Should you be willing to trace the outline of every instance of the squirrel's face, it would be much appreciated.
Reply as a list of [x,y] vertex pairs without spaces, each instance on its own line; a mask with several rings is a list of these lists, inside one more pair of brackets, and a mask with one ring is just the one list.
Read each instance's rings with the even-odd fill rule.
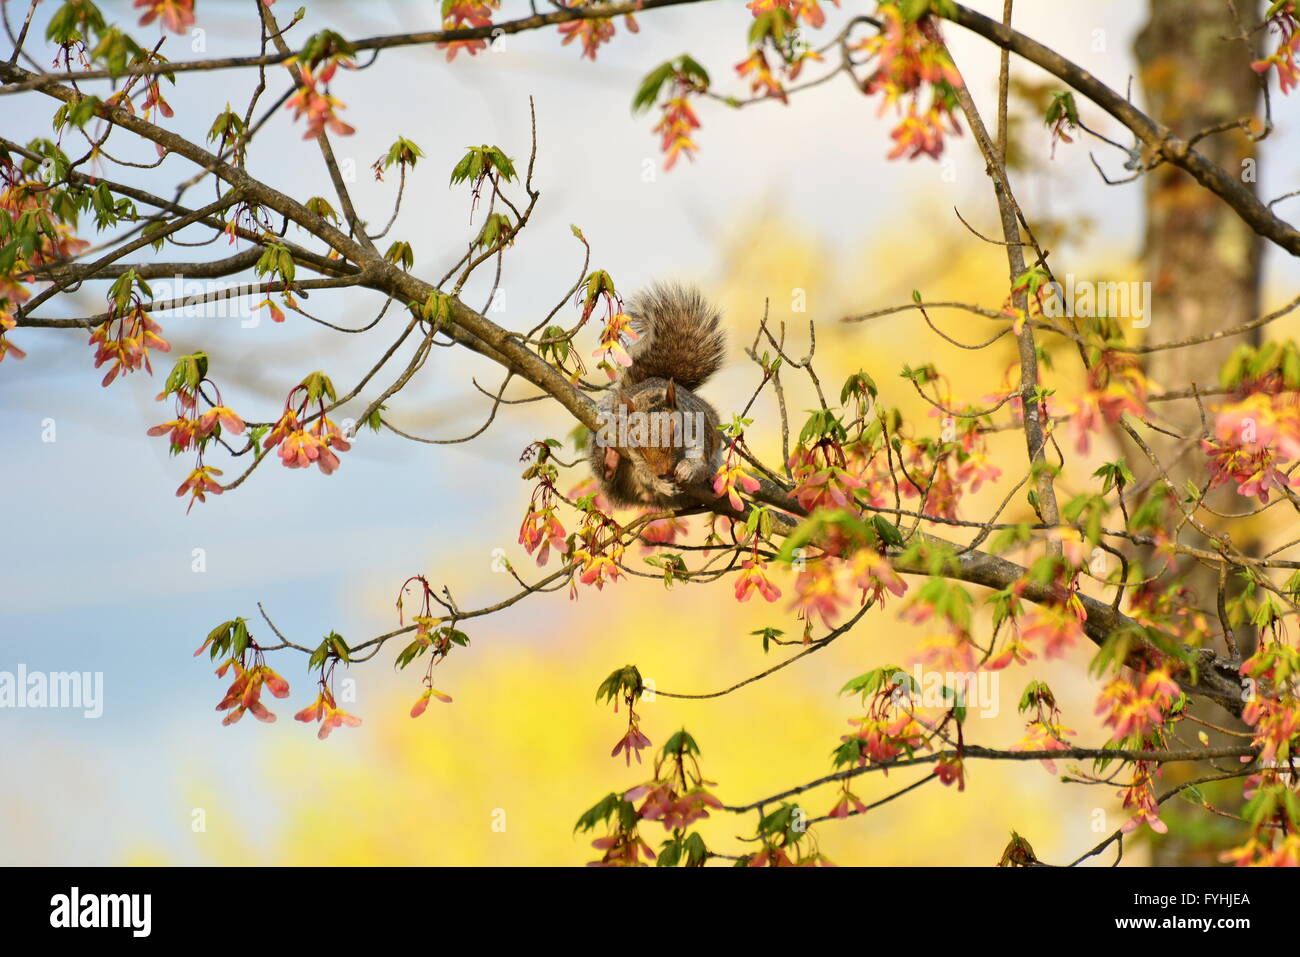
[[674,477],[677,464],[684,454],[680,422],[669,414],[677,411],[678,403],[675,385],[670,379],[662,388],[641,388],[631,395],[623,394],[619,400],[624,415],[632,425],[628,430],[631,445],[639,451],[648,469],[657,477],[670,480]]
[[657,447],[647,447],[640,450],[647,465],[656,476],[664,479],[671,480],[675,474],[676,465],[681,456],[680,450],[672,447],[663,448]]

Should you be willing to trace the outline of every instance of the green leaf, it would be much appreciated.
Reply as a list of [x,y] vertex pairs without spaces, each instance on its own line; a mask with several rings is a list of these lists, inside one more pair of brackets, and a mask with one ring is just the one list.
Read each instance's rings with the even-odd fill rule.
[[896,525],[879,514],[873,516],[872,523],[879,537],[888,547],[900,547],[904,546],[904,540]]
[[693,737],[683,728],[671,736],[665,744],[661,753],[664,758],[674,757],[680,754],[698,757],[701,752]]
[[600,701],[602,697],[607,704],[615,701],[622,696],[629,695],[635,700],[639,699],[644,689],[643,682],[638,669],[632,664],[611,673],[601,684],[596,694],[596,700]]
[[336,657],[346,663],[350,662],[350,649],[344,638],[336,632],[332,631],[326,638],[329,647]]
[[1052,94],[1052,98],[1045,115],[1045,124],[1050,127],[1055,125],[1062,119],[1072,127],[1079,125],[1079,117],[1073,93],[1068,91],[1057,91]]
[[249,646],[251,640],[246,625],[246,620],[242,618],[235,619],[233,628],[231,654],[234,658],[242,656]]
[[419,159],[424,157],[424,153],[415,143],[399,136],[389,149],[384,159],[384,167],[389,168],[395,164],[404,165],[414,167]]
[[668,61],[653,70],[644,78],[633,99],[632,106],[633,114],[643,113],[654,105],[665,82],[672,78],[675,72],[672,62]]

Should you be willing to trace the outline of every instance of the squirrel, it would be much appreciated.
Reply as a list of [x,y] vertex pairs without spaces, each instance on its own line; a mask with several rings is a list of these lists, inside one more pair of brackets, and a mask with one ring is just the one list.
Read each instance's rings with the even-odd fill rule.
[[695,391],[723,365],[726,337],[720,327],[721,315],[695,288],[672,284],[657,284],[631,297],[627,309],[637,339],[628,350],[631,361],[598,401],[600,430],[590,437],[589,456],[592,472],[609,500],[617,506],[648,505],[676,507],[693,504],[687,488],[705,483],[719,468],[722,448],[719,413]]

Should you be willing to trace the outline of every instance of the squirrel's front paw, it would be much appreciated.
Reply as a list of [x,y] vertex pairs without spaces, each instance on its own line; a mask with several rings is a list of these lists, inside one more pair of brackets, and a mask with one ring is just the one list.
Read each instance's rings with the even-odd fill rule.
[[662,500],[672,499],[676,497],[680,494],[681,490],[677,484],[661,477],[655,477],[653,481],[653,490],[655,495]]
[[704,463],[684,458],[677,462],[674,468],[675,477],[680,484],[687,485],[696,484],[704,478]]

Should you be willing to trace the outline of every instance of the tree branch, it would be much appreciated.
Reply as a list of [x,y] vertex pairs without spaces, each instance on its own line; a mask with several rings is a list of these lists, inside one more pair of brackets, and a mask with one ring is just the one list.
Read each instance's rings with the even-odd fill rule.
[[1196,181],[1229,204],[1255,232],[1294,255],[1300,255],[1300,231],[1279,218],[1250,190],[1163,125],[1147,116],[1080,66],[1015,30],[959,4],[954,4],[953,22],[1039,66],[1088,98],[1135,134],[1150,153],[1188,172]]

